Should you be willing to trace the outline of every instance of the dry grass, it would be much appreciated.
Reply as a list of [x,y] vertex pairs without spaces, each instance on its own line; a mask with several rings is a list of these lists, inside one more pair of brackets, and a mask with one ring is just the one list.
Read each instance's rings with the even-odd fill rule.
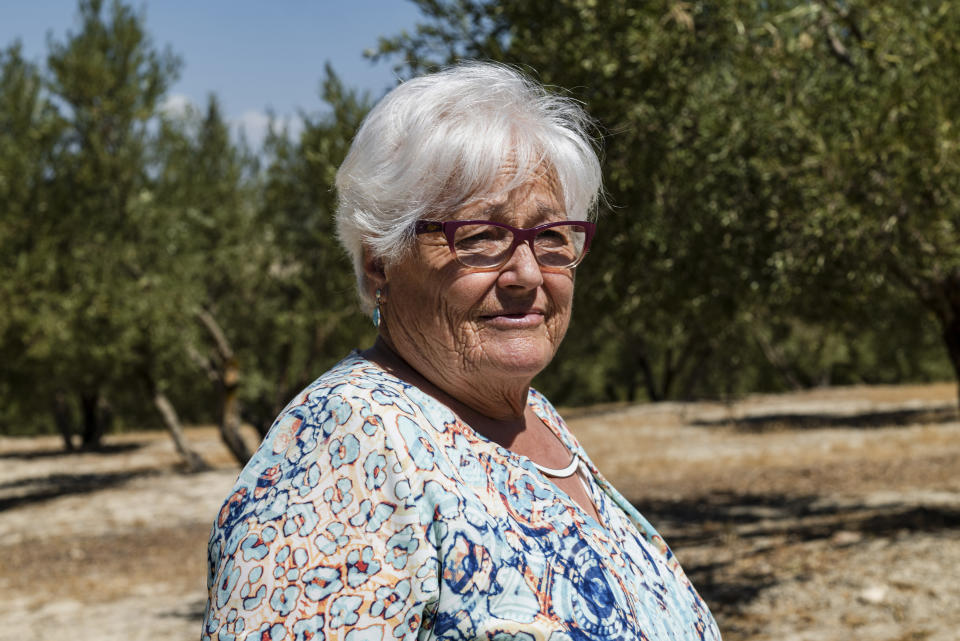
[[[760,396],[729,404],[707,403],[595,408],[563,412],[601,471],[663,531],[717,616],[726,641],[777,639],[830,641],[847,639],[955,641],[960,623],[960,583],[960,422],[956,419],[956,386],[945,385],[827,389],[780,396]],[[6,553],[0,556],[0,640],[72,638],[78,641],[197,638],[204,599],[205,546],[211,520],[237,473],[212,428],[193,428],[188,438],[217,469],[198,475],[181,475],[175,453],[164,434],[142,433],[111,437],[108,452],[63,456],[56,439],[0,439],[0,536]]]

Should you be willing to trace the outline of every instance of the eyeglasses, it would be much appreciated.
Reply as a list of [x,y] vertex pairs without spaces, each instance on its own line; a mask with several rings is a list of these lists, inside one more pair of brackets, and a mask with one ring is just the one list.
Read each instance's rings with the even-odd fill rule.
[[559,270],[573,268],[584,258],[595,230],[595,224],[584,221],[564,221],[548,223],[529,228],[518,228],[501,223],[483,220],[451,221],[437,221],[421,220],[416,223],[415,234],[442,232],[447,239],[450,250],[461,265],[475,269],[491,270],[499,268],[508,262],[517,246],[522,243],[528,244],[538,264],[543,268]]

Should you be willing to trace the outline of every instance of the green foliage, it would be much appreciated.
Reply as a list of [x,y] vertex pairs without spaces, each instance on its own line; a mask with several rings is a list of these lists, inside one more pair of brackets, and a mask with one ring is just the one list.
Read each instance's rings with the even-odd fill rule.
[[24,60],[16,45],[0,56],[0,196],[4,205],[0,228],[0,289],[7,312],[0,317],[2,424],[4,431],[20,433],[49,429],[51,417],[67,433],[82,419],[85,445],[95,446],[111,412],[128,422],[152,421],[151,396],[162,392],[190,420],[217,420],[227,357],[235,360],[246,418],[263,429],[295,392],[351,348],[372,341],[372,329],[354,302],[352,269],[334,239],[332,179],[371,100],[346,88],[329,68],[321,90],[330,112],[320,117],[305,116],[299,141],[291,141],[284,132],[273,132],[261,156],[234,142],[215,96],[202,112],[164,113],[161,102],[180,65],[176,56],[153,48],[140,15],[117,1],[106,12],[100,1],[80,2],[77,30],[62,42],[51,41],[46,74]]
[[261,426],[267,425],[292,395],[353,348],[373,342],[374,331],[368,319],[361,314],[357,303],[352,267],[336,239],[334,220],[336,201],[333,187],[336,171],[348,151],[353,135],[372,104],[369,98],[347,89],[328,65],[320,92],[330,111],[320,116],[302,115],[303,129],[296,143],[281,132],[273,132],[266,143],[268,163],[261,180],[261,200],[258,221],[263,238],[269,240],[271,250],[263,269],[270,282],[256,297],[257,319],[250,319],[244,341],[246,357],[259,379],[245,391],[249,417]]
[[960,110],[960,98],[952,87],[960,67],[960,15],[949,3],[931,0],[920,2],[811,4],[805,12],[776,10],[767,37],[755,39],[749,52],[758,62],[755,73],[767,81],[749,97],[759,110],[769,111],[775,104],[788,106],[780,128],[792,141],[797,157],[768,155],[765,161],[787,169],[805,197],[783,212],[784,237],[789,240],[773,257],[778,267],[779,307],[798,300],[815,302],[820,317],[844,318],[878,328],[889,299],[900,301],[899,313],[935,319],[956,372],[960,375],[960,206],[960,159],[957,154],[960,136],[954,121]]
[[[897,345],[930,345],[930,322],[883,322],[890,317],[917,317],[916,300],[935,312],[948,343],[959,307],[943,290],[960,291],[955,204],[956,94],[951,88],[960,68],[955,37],[960,17],[943,2],[869,4],[805,2],[596,2],[592,0],[520,1],[416,1],[427,20],[413,33],[382,40],[374,57],[399,57],[399,69],[411,74],[467,56],[498,60],[530,69],[545,83],[567,88],[599,122],[604,142],[605,179],[610,202],[589,260],[578,270],[578,315],[557,364],[540,383],[578,401],[634,397],[641,389],[650,399],[729,394],[775,385],[874,380],[854,344],[894,353]],[[908,376],[944,371],[942,354],[931,367],[911,367]],[[795,373],[770,376],[784,366],[770,361],[778,350]],[[903,332],[893,340],[883,333],[893,327]]]
[[[17,263],[8,281],[15,282],[17,300],[10,307],[17,326],[4,337],[4,346],[14,351],[17,379],[31,387],[29,394],[16,395],[24,404],[23,410],[49,407],[54,396],[68,393],[79,400],[85,423],[84,442],[95,446],[105,426],[105,399],[110,386],[129,383],[123,378],[136,358],[137,326],[133,321],[138,307],[146,305],[132,260],[137,255],[143,230],[132,207],[146,185],[144,152],[147,141],[147,124],[161,95],[176,73],[177,59],[154,53],[137,17],[122,5],[114,4],[108,17],[103,17],[99,1],[80,4],[81,30],[61,43],[50,42],[49,75],[41,80],[37,71],[28,70],[30,91],[17,87],[18,72],[7,65],[4,70],[4,83],[31,111],[12,112],[14,137],[30,142],[11,146],[10,157],[20,159],[20,167],[2,171],[9,184],[21,184],[18,194],[6,194],[5,226],[15,231],[10,243]],[[20,181],[22,171],[34,178]]]
[[255,157],[232,142],[217,99],[211,96],[202,114],[190,107],[184,115],[161,114],[158,134],[152,149],[151,164],[155,172],[149,193],[142,200],[143,228],[152,230],[153,242],[146,242],[141,261],[151,289],[159,296],[153,307],[154,317],[143,335],[151,339],[141,347],[150,357],[150,377],[155,385],[170,392],[178,407],[190,416],[211,419],[216,417],[214,388],[197,384],[207,377],[210,359],[207,334],[196,318],[200,309],[219,314],[221,306],[232,305],[246,313],[236,319],[238,325],[248,321],[255,304],[256,292],[263,284],[262,256],[265,252],[257,233],[256,210]]
[[[953,88],[960,71],[960,14],[948,2],[714,2],[555,0],[418,0],[426,20],[412,33],[382,39],[372,56],[392,58],[402,74],[413,74],[463,57],[488,58],[517,65],[586,104],[602,137],[607,199],[591,255],[579,269],[575,320],[555,362],[536,384],[564,404],[643,398],[718,397],[819,385],[943,379],[960,365],[960,136],[956,125],[960,96]],[[188,421],[218,419],[230,361],[245,419],[264,429],[293,394],[350,349],[371,343],[375,331],[356,305],[352,269],[335,239],[333,178],[372,99],[348,89],[328,66],[321,80],[322,115],[301,114],[302,130],[297,139],[275,129],[256,153],[233,140],[217,99],[178,115],[161,111],[162,99],[181,66],[177,57],[152,45],[142,16],[123,4],[80,1],[77,31],[51,43],[45,68],[26,61],[16,43],[0,53],[0,430],[25,434],[83,421],[87,445],[95,445],[112,409],[123,423],[153,421],[150,394],[165,393]]]
[[[49,169],[58,151],[60,134],[64,124],[42,89],[43,79],[38,69],[23,59],[19,45],[15,44],[0,54],[0,232],[0,360],[0,396],[6,400],[0,404],[0,424],[23,420],[39,409],[36,393],[44,378],[43,353],[49,348],[30,339],[36,331],[35,320],[44,310],[43,290],[53,277],[50,256],[56,244],[44,231],[54,224],[55,214]],[[46,322],[56,331],[55,320],[47,317]]]
[[[148,126],[168,85],[176,78],[179,62],[171,53],[160,54],[154,49],[140,19],[132,10],[115,1],[105,16],[99,0],[79,3],[79,32],[68,34],[64,42],[50,42],[48,90],[70,125],[64,132],[61,151],[56,160],[54,186],[57,212],[47,235],[55,243],[53,280],[46,289],[45,315],[37,319],[37,342],[48,347],[43,357],[57,386],[77,393],[84,405],[99,404],[117,388],[131,384],[130,372],[145,366],[140,362],[144,332],[149,330],[141,312],[155,309],[140,258],[140,248],[151,240],[152,229],[143,223],[139,201],[148,197],[147,148],[149,141]],[[84,443],[96,446],[104,426],[87,410]]]

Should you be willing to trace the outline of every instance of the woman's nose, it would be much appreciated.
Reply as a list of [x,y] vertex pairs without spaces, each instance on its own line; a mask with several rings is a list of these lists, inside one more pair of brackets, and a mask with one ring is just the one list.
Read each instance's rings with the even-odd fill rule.
[[540,267],[531,248],[528,243],[519,243],[508,262],[501,268],[499,281],[502,286],[522,287],[528,289],[539,287],[543,283],[543,279]]

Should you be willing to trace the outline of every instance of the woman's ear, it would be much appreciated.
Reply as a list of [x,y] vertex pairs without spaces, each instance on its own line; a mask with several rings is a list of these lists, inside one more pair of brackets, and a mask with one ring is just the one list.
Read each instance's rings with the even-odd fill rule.
[[376,290],[385,288],[386,282],[385,266],[382,258],[374,257],[372,251],[364,245],[363,253],[364,286],[368,294],[372,296]]

